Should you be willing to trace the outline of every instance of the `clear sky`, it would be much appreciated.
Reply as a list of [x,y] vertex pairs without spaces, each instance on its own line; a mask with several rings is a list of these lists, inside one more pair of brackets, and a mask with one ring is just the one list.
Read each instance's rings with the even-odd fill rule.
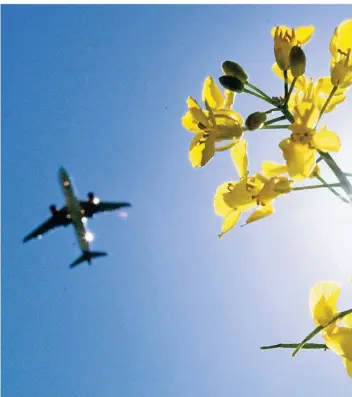
[[[222,60],[233,59],[244,66],[253,82],[272,95],[281,95],[283,85],[270,70],[274,60],[270,27],[281,23],[293,27],[314,24],[317,32],[306,47],[308,76],[329,75],[328,43],[335,27],[343,20],[352,17],[352,6],[2,6],[2,372],[3,397],[165,397],[302,396],[351,395],[352,386],[340,359],[331,352],[303,351],[293,359],[288,350],[260,351],[260,345],[299,341],[314,328],[308,306],[309,288],[319,280],[343,281],[345,289],[340,309],[352,308],[349,278],[352,273],[351,233],[352,211],[327,191],[295,192],[276,201],[276,215],[245,228],[237,228],[218,240],[222,220],[213,213],[213,196],[218,184],[237,177],[228,152],[219,154],[203,169],[192,169],[187,156],[192,134],[182,128],[180,118],[186,110],[186,99],[189,94],[199,99],[205,76],[220,77]],[[97,237],[91,248],[109,252],[109,256],[70,270],[67,266],[80,255],[72,227],[55,231],[40,240],[22,244],[22,237],[49,217],[49,204],[64,202],[58,182],[58,170],[61,165],[68,170],[82,199],[92,190],[103,200],[127,200],[133,204],[126,221],[113,213],[97,216],[88,224]],[[248,134],[251,170],[256,173],[263,159],[281,160],[277,144],[287,131],[258,131]],[[327,119],[328,127],[340,135],[344,146],[337,158],[344,170],[352,172],[351,150],[352,97]],[[256,110],[268,110],[258,101],[238,96],[235,109],[245,116]]]

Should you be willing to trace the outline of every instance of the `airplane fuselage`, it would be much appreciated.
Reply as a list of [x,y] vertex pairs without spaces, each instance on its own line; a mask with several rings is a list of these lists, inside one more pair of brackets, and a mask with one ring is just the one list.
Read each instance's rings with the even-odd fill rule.
[[76,236],[80,247],[83,252],[89,251],[89,244],[86,238],[86,230],[82,218],[83,218],[82,209],[74,193],[71,181],[66,170],[64,168],[60,168],[59,174],[60,184],[65,198],[68,215],[71,219],[74,227]]

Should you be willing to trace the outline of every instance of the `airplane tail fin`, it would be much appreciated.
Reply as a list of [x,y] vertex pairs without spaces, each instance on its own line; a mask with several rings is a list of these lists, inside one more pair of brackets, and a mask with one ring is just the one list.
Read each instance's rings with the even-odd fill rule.
[[91,260],[94,258],[105,256],[107,256],[107,254],[106,252],[98,251],[85,251],[83,254],[70,265],[70,268],[72,268],[82,263],[87,261],[90,265],[91,264]]

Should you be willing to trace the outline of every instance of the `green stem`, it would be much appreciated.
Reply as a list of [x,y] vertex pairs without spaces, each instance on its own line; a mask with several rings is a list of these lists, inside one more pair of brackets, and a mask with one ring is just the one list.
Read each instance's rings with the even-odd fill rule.
[[352,177],[352,173],[345,173],[343,174],[347,177]]
[[[314,176],[326,187],[336,196],[341,200],[346,203],[349,204],[351,204],[351,202],[340,194],[328,184],[327,183],[324,179],[317,174]],[[339,187],[341,187],[341,184],[339,184]]]
[[261,94],[264,98],[265,97],[269,100],[271,100],[271,98],[264,92],[257,87],[253,85],[248,82],[244,83],[249,87]]
[[307,342],[324,329],[338,320],[342,318],[351,313],[352,313],[352,309],[351,309],[341,312],[332,318],[326,325],[317,327],[317,328],[310,333],[301,343],[299,343],[297,347],[292,354],[293,357],[295,357],[299,350],[303,348],[303,346],[306,345],[306,341]]
[[339,167],[329,153],[318,151],[320,155],[324,160],[331,170],[335,175],[340,182],[342,187],[346,193],[348,197],[350,202],[352,202],[352,186],[350,182],[346,176]]
[[291,126],[289,125],[273,125],[265,126],[264,124],[264,126],[260,128],[263,129],[287,129]]
[[274,123],[278,121],[286,120],[286,116],[281,116],[276,118],[275,118],[264,123],[264,126],[267,126]]
[[252,91],[248,90],[245,87],[243,91],[244,92],[257,97],[271,104],[272,106],[273,104],[270,98],[263,97],[263,96],[256,93]]
[[328,184],[318,185],[314,185],[299,187],[294,187],[290,190],[294,191],[305,190],[321,188],[328,188],[337,187],[341,187],[341,184],[339,183],[335,183],[333,184]]
[[284,70],[284,83],[285,97],[284,97],[287,104],[288,90],[288,74],[287,70]]
[[[278,348],[290,348],[294,349],[298,347],[299,344],[287,344],[281,343],[279,344],[267,346],[261,346],[260,349],[262,350],[266,350]],[[303,349],[323,349],[327,350],[329,349],[326,344],[308,343],[301,347]]]
[[295,76],[292,82],[289,90],[288,93],[287,97],[285,101],[285,105],[286,107],[288,103],[291,95],[293,91],[295,84],[297,80],[297,76],[296,78]]
[[281,111],[281,109],[276,107],[274,108],[273,108],[267,111],[263,112],[263,113],[267,114],[271,113],[275,111]]
[[319,114],[319,116],[315,126],[314,129],[316,129],[319,122],[327,107],[335,93],[338,88],[337,86],[334,86],[331,92],[324,105]]

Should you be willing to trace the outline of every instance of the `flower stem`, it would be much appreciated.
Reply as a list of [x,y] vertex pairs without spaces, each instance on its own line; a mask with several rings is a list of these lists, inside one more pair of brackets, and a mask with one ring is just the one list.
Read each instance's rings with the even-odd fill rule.
[[293,358],[297,354],[299,350],[303,348],[304,345],[311,339],[325,328],[342,318],[351,313],[352,313],[352,309],[350,309],[339,313],[330,320],[327,324],[323,326],[319,326],[308,335],[307,336],[301,343],[299,343],[297,347],[292,354]]
[[335,93],[338,88],[337,86],[334,86],[331,92],[330,92],[329,96],[324,104],[324,105],[319,114],[319,116],[315,126],[314,129],[316,129],[319,122],[327,107]]
[[264,124],[264,126],[260,128],[263,129],[287,129],[291,126],[289,125],[273,125],[265,126]]
[[244,88],[243,92],[247,93],[251,95],[256,96],[256,97],[269,103],[272,105],[273,105],[273,104],[270,98],[265,96],[264,98],[262,95],[261,95],[255,92],[249,90],[245,88]]
[[264,126],[267,126],[272,124],[278,121],[286,120],[286,116],[281,116],[276,118],[275,118],[264,123]]
[[284,83],[285,97],[284,97],[287,104],[288,92],[288,74],[287,70],[284,70]]
[[[344,202],[348,204],[351,204],[351,202],[347,199],[341,195],[334,189],[328,184],[327,183],[324,179],[317,174],[315,176],[323,185],[324,186],[328,188],[331,192],[341,200]],[[339,184],[339,187],[341,187],[341,184]]]
[[249,87],[261,94],[262,96],[268,98],[266,99],[271,100],[271,98],[264,92],[254,85],[253,85],[248,82],[244,83]]
[[288,92],[287,97],[285,101],[285,105],[286,107],[288,103],[291,95],[293,91],[295,84],[297,80],[297,76],[296,78],[295,76],[291,84],[290,88]]
[[[266,350],[278,348],[290,348],[294,349],[298,347],[299,344],[287,344],[281,343],[279,344],[267,346],[261,346],[260,349],[262,350]],[[310,343],[308,343],[301,347],[303,349],[323,349],[327,350],[329,349],[326,344]]]
[[332,171],[340,182],[342,187],[346,193],[348,197],[350,202],[352,202],[352,186],[350,182],[346,176],[334,160],[329,153],[318,151],[320,155]]
[[341,184],[339,183],[333,183],[335,184],[330,184],[314,185],[299,187],[294,187],[290,190],[294,191],[307,190],[311,189],[324,188],[341,187]]

